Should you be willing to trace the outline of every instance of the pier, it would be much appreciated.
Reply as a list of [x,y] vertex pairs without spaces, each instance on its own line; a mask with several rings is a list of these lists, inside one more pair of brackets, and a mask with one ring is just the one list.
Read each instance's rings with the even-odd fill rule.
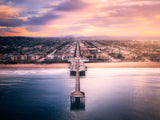
[[[77,40],[76,42],[76,46],[75,51],[73,58],[72,58],[68,61],[71,63],[70,66],[70,75],[76,76],[76,73],[79,73],[80,76],[84,76],[85,75],[85,71],[87,71],[87,66],[84,65],[84,62],[88,62],[89,60],[87,58],[83,58],[81,54],[80,48],[80,44]],[[79,60],[78,65],[79,63],[79,72],[76,72],[77,70],[76,66],[77,62],[77,60]]]
[[75,54],[75,58],[73,60],[72,58],[71,67],[71,72],[73,72],[73,68],[76,76],[75,89],[75,91],[70,94],[71,106],[71,110],[84,110],[85,108],[85,93],[80,91],[80,75],[85,74],[86,69],[80,54],[80,46],[78,40],[76,44]]
[[76,75],[75,90],[75,91],[70,94],[71,104],[71,110],[77,109],[75,110],[79,109],[77,110],[81,109],[84,109],[85,107],[85,93],[80,91],[80,84],[79,69],[79,61],[77,58],[76,67],[77,68]]

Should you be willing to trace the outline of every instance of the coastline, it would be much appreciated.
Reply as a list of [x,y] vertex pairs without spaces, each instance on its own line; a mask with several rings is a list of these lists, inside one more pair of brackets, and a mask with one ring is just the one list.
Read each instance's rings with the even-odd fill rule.
[[[160,62],[118,62],[116,63],[86,63],[84,64],[88,67],[86,68],[160,68]],[[14,68],[18,69],[22,68],[27,69],[38,68],[36,69],[43,68],[69,68],[70,64],[68,63],[57,63],[53,64],[0,64],[0,69],[10,69]]]
[[45,68],[57,68],[55,69],[62,68],[69,68],[70,65],[67,63],[57,63],[55,64],[0,64],[0,69],[10,69],[14,68],[18,69],[22,68],[27,69],[38,68],[36,69]]
[[160,68],[160,62],[119,62],[115,63],[86,63],[85,65],[89,68]]

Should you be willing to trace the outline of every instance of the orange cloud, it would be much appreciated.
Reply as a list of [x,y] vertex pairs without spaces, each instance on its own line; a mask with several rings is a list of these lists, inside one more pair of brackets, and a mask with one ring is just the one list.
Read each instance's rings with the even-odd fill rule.
[[140,34],[142,35],[160,35],[160,30],[159,32],[157,31],[145,31]]
[[0,17],[3,18],[7,18],[14,17],[18,16],[20,11],[21,11],[21,8],[9,7],[11,6],[4,5],[0,5]]
[[14,31],[14,33],[10,32],[7,32],[3,35],[1,36],[33,36],[37,35],[33,32],[30,32],[28,31],[24,28],[10,28],[11,31]]

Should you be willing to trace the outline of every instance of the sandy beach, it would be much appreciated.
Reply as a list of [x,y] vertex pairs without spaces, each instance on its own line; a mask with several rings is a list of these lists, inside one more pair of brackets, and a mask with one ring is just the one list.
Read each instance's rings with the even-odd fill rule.
[[0,69],[4,69],[17,68],[18,69],[19,68],[23,68],[27,69],[28,67],[28,69],[35,68],[69,68],[70,64],[66,63],[56,63],[54,64],[0,64]]
[[[121,62],[117,63],[85,63],[85,65],[89,68],[160,68],[160,62]],[[0,69],[4,69],[17,68],[17,69],[20,68],[30,69],[33,68],[69,68],[70,64],[66,63],[57,63],[53,64],[0,64]]]
[[116,63],[86,63],[85,65],[89,68],[160,68],[160,62],[120,62]]

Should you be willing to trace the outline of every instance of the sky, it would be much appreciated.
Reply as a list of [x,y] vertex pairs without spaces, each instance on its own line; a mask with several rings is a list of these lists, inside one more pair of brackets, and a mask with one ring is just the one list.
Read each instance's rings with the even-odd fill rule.
[[160,36],[160,0],[0,0],[0,36],[22,36],[43,37],[66,36],[70,35],[79,36]]

